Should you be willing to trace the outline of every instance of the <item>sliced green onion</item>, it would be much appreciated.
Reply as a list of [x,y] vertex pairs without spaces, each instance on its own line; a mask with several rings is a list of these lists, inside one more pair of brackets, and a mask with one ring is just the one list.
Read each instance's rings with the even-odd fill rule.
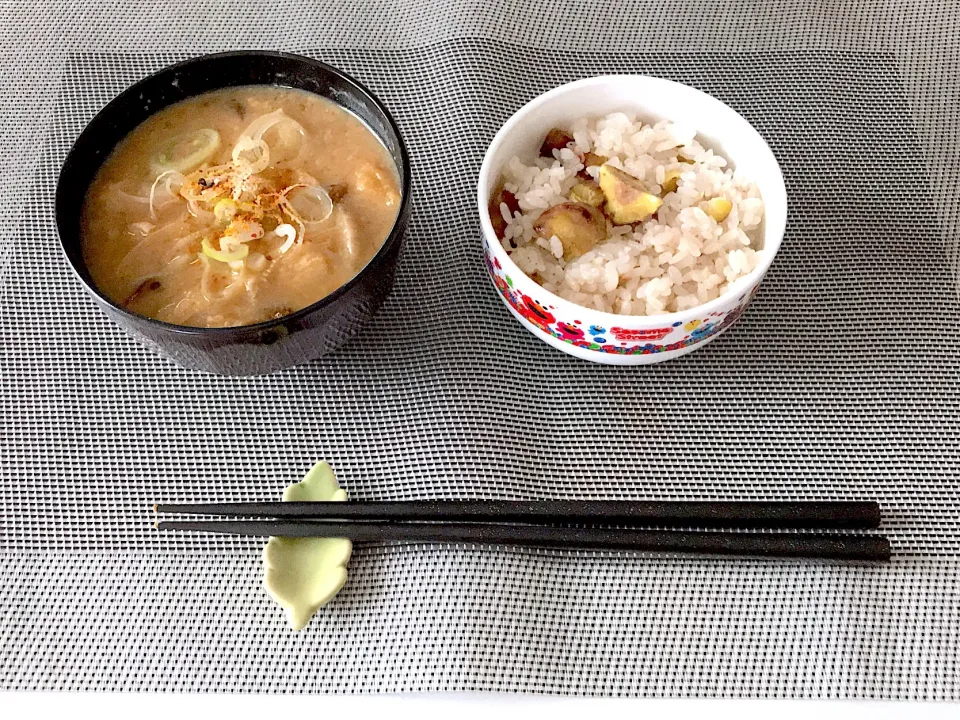
[[154,158],[153,164],[156,169],[170,171],[187,172],[194,169],[211,158],[220,146],[220,134],[213,128],[204,128],[199,130],[179,135],[170,140],[157,154]]
[[284,223],[278,226],[273,232],[280,237],[285,238],[285,241],[279,249],[280,253],[286,253],[293,245],[297,238],[297,231],[292,225]]
[[229,223],[237,213],[239,209],[238,203],[231,199],[225,198],[218,201],[215,205],[213,210],[215,218],[218,222],[225,225]]
[[311,186],[296,189],[289,193],[288,198],[290,204],[304,223],[322,222],[332,214],[333,204],[326,190],[320,186]]
[[249,249],[247,245],[241,244],[231,251],[226,251],[217,249],[212,246],[208,239],[203,239],[201,245],[203,254],[210,258],[218,261],[227,263],[244,259],[249,253]]

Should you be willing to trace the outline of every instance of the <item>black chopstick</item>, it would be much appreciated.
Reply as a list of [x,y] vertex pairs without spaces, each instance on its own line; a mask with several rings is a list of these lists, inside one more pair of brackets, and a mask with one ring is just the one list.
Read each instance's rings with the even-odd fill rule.
[[160,513],[337,520],[348,519],[395,521],[410,521],[572,523],[596,523],[682,527],[698,527],[861,529],[878,528],[880,523],[880,507],[876,502],[864,501],[767,502],[763,501],[660,501],[550,500],[522,501],[488,500],[418,500],[414,501],[279,502],[206,503],[198,504],[159,504],[154,509]]
[[162,521],[156,525],[161,530],[195,531],[239,535],[294,537],[344,537],[358,542],[383,541],[448,542],[542,546],[552,547],[768,557],[877,561],[890,560],[890,544],[885,537],[869,535],[655,531],[647,530],[604,528],[576,528],[536,525],[515,525],[472,523],[440,523],[363,521],[333,522],[306,520],[282,521]]

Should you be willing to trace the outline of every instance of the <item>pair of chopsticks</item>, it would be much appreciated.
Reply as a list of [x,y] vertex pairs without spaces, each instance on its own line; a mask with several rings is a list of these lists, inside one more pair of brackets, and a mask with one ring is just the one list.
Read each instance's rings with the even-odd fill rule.
[[[874,502],[716,502],[557,500],[535,501],[470,500],[426,500],[422,501],[270,502],[163,504],[154,506],[156,513],[261,518],[256,520],[165,520],[157,523],[158,529],[254,536],[309,537],[341,537],[360,542],[405,541],[499,544],[573,548],[774,557],[878,561],[890,560],[889,539],[878,535],[768,532],[732,532],[637,529],[641,526],[784,530],[806,529],[858,530],[879,528],[881,518],[879,505]],[[580,524],[628,527],[567,527]]]

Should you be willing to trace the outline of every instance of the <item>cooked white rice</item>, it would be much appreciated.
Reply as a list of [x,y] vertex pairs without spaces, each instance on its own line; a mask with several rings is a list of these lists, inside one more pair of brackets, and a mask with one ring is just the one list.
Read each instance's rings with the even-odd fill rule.
[[[548,290],[576,304],[608,312],[631,315],[654,315],[685,310],[719,297],[735,279],[750,273],[760,261],[763,205],[758,187],[728,168],[726,160],[698,143],[695,131],[668,120],[648,125],[621,112],[598,119],[578,121],[569,129],[576,143],[548,158],[538,158],[529,164],[514,156],[504,169],[504,189],[515,194],[521,211],[512,216],[505,202],[499,206],[507,225],[502,244],[521,269]],[[568,200],[568,195],[584,165],[580,158],[589,151],[608,158],[608,162],[645,182],[648,192],[659,195],[667,172],[681,170],[676,191],[666,194],[655,216],[636,227],[608,225],[608,239],[578,258],[565,263],[559,238],[539,238],[532,227],[543,210]],[[729,215],[719,223],[706,213],[707,199],[723,196],[733,204]],[[600,169],[592,167],[586,171],[596,180]]]

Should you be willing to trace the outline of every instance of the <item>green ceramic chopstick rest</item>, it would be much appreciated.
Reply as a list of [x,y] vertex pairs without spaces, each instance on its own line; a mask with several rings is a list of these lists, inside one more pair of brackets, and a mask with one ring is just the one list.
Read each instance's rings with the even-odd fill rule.
[[[294,630],[302,630],[315,613],[338,593],[347,580],[347,566],[352,550],[351,540],[343,538],[292,538],[270,537],[264,550],[265,584],[266,590],[285,611]],[[327,462],[318,462],[306,475],[302,481],[287,487],[283,495],[283,501],[346,501],[347,494],[338,484],[334,472]]]

